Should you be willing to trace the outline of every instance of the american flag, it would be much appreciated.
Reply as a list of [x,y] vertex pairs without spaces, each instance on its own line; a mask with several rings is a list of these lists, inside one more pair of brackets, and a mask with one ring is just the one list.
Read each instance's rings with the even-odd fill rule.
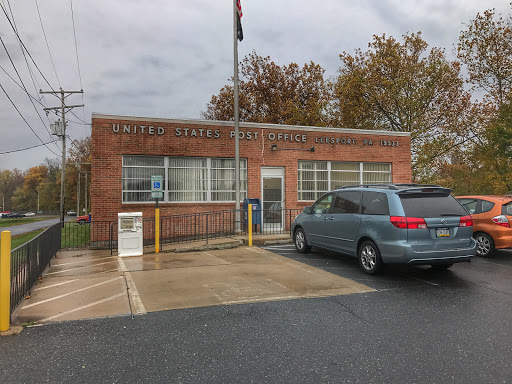
[[241,24],[242,10],[240,0],[237,0],[237,4],[236,2],[238,16],[237,23],[237,37],[240,42],[243,40],[243,32]]

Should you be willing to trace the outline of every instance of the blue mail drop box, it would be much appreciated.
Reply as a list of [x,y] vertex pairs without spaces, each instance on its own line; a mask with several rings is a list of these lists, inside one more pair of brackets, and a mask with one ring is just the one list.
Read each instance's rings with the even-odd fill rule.
[[243,200],[244,222],[244,226],[248,225],[247,224],[248,218],[248,205],[252,203],[252,225],[256,224],[261,225],[261,203],[260,199],[256,198],[247,198]]

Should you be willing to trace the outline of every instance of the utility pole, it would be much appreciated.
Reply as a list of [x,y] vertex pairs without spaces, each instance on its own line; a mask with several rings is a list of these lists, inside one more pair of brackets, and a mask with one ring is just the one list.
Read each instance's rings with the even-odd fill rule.
[[65,115],[66,109],[70,110],[76,107],[82,107],[85,105],[65,105],[65,98],[72,94],[79,93],[83,93],[83,90],[77,91],[64,91],[61,87],[59,91],[44,91],[40,90],[40,94],[52,94],[57,97],[60,92],[61,107],[56,107],[44,108],[45,111],[56,110],[61,110],[62,126],[62,131],[60,135],[62,139],[62,163],[61,180],[61,184],[60,211],[60,218],[61,226],[64,227],[64,210],[65,188],[65,177],[66,155],[66,124]]
[[76,211],[77,217],[80,216],[80,188],[81,170],[81,165],[79,162],[78,167],[78,173],[77,192],[77,209]]
[[[81,215],[80,214],[80,194],[81,170],[81,166],[82,164],[87,165],[91,165],[91,163],[89,162],[78,162],[78,173],[78,180],[77,185],[78,183],[77,194],[77,216]],[[87,171],[85,171],[85,178],[86,176],[85,185],[85,209],[87,212]]]
[[88,214],[89,210],[88,209],[88,189],[87,191],[88,185],[88,180],[87,171],[85,171],[85,205],[85,214]]

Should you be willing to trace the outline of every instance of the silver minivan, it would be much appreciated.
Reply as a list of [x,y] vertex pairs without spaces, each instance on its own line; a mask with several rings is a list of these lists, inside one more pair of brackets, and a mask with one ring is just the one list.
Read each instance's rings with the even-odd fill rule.
[[317,247],[337,251],[357,257],[362,270],[369,274],[377,274],[384,264],[398,263],[413,264],[426,264],[438,269],[445,269],[451,267],[453,263],[470,261],[476,254],[476,241],[472,238],[473,230],[473,221],[466,211],[451,195],[451,190],[435,185],[401,184],[374,184],[370,185],[350,186],[323,194],[312,206],[304,208],[304,212],[297,216],[291,225],[291,234],[298,252],[305,253],[313,247]]

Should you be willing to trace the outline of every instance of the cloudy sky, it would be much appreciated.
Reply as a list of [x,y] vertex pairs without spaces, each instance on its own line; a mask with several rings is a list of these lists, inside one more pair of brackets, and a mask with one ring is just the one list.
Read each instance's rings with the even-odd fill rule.
[[[228,0],[72,0],[81,77],[80,79],[75,48],[70,0],[0,0],[12,21],[11,12],[20,37],[37,65],[39,71],[27,55],[32,78],[13,30],[0,7],[0,36],[28,92],[35,98],[39,98],[36,89],[50,90],[47,80],[53,89],[78,90],[83,87],[85,108],[74,109],[67,132],[70,139],[80,139],[90,134],[90,126],[74,122],[90,121],[92,112],[111,114],[171,118],[198,119],[213,95],[217,93],[233,74],[232,1]],[[509,0],[364,0],[357,2],[349,0],[242,0],[244,40],[239,45],[239,60],[254,50],[261,56],[270,56],[279,66],[295,62],[302,66],[305,62],[314,61],[326,70],[325,77],[335,76],[340,64],[338,54],[344,51],[352,54],[357,47],[365,49],[374,34],[386,34],[398,38],[404,33],[422,31],[424,39],[431,45],[445,48],[450,59],[454,59],[453,50],[461,30],[477,13],[493,7],[507,15],[510,11]],[[48,107],[60,106],[59,100],[48,94],[33,106],[27,94],[9,76],[21,84],[4,48],[0,43],[0,84],[35,132],[31,131],[0,87],[0,153],[42,144],[35,134],[45,143],[52,140],[47,130],[55,115],[45,116],[42,104]],[[23,151],[0,155],[0,169],[25,169],[42,163],[46,157],[56,158],[61,152],[59,143]],[[74,95],[67,99],[67,104],[82,104],[82,95]]]

